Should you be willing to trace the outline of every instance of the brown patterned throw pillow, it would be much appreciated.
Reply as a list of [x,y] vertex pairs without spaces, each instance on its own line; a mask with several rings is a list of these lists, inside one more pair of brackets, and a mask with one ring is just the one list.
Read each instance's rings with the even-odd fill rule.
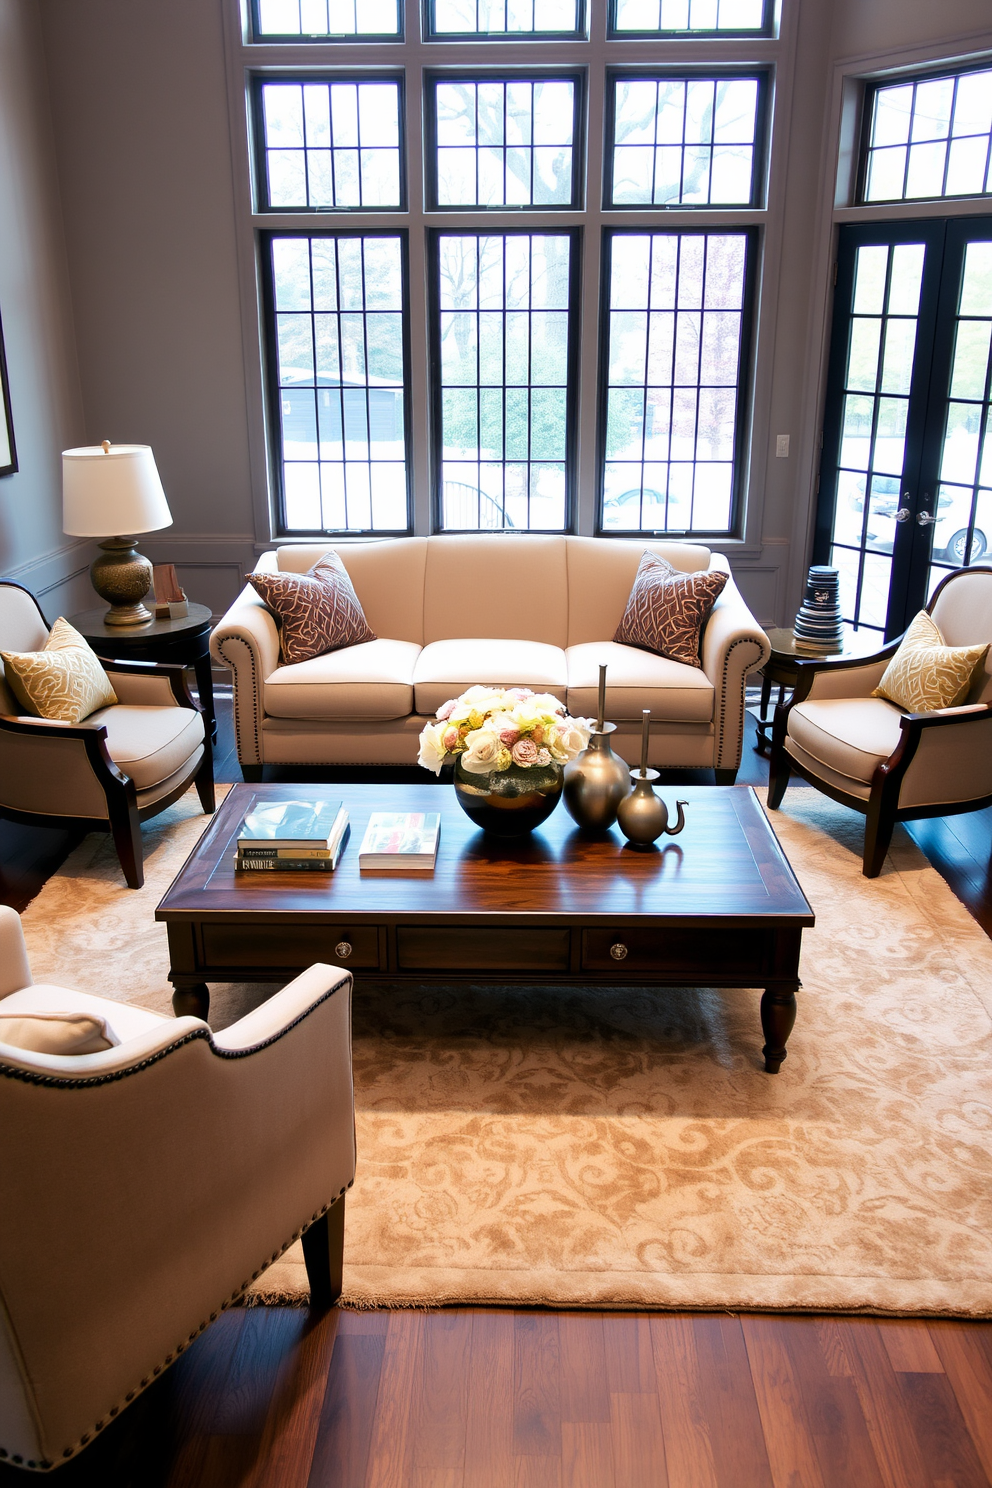
[[285,572],[248,574],[248,580],[275,616],[279,626],[281,659],[284,664],[298,663],[333,650],[375,640],[376,636],[369,626],[347,571],[336,553],[329,551],[304,575]]
[[642,556],[622,620],[613,638],[618,643],[633,645],[697,668],[701,668],[700,641],[703,627],[727,581],[727,574],[717,571],[682,573],[657,554],[645,552]]

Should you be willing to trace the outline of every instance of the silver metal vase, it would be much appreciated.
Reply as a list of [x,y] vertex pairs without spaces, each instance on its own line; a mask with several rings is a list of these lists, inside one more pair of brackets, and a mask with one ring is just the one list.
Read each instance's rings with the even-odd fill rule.
[[653,792],[653,784],[659,777],[659,771],[643,768],[632,776],[633,790],[620,804],[618,810],[618,825],[632,847],[642,849],[649,848],[662,834],[674,836],[681,832],[685,824],[684,808],[688,803],[684,801],[677,801],[677,819],[674,827],[669,827],[669,813],[665,802]]
[[613,753],[609,737],[616,728],[616,724],[604,723],[590,734],[588,747],[564,767],[564,806],[578,826],[591,831],[605,831],[616,821],[618,807],[630,790],[630,772],[627,764]]

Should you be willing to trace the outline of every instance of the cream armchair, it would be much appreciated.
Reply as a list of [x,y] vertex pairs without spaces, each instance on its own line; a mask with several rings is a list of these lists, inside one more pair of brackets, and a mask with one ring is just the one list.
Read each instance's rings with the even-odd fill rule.
[[98,1054],[42,1055],[0,1043],[0,1129],[4,1133],[0,1181],[0,1460],[47,1471],[72,1456],[156,1378],[301,1234],[314,1306],[329,1307],[340,1292],[345,1193],[356,1171],[350,1029],[351,974],[316,964],[236,1024],[217,1034],[196,1017],[164,1018],[146,1010],[55,987],[32,984],[17,914],[0,906],[0,1015],[85,1011],[106,1018],[121,1043]]
[[[868,658],[799,662],[799,678],[790,701],[776,710],[769,774],[768,806],[778,809],[793,771],[834,799],[866,815],[863,874],[873,878],[880,873],[896,822],[960,813],[992,805],[992,661],[986,658],[963,705],[928,713],[909,713],[884,699],[871,697],[899,643],[896,639]],[[939,585],[927,607],[948,645],[963,646],[992,641],[992,568],[972,568],[953,572]]]
[[[119,701],[117,705],[100,709],[75,727],[25,715],[0,675],[0,815],[31,824],[111,831],[128,887],[138,889],[144,883],[140,823],[162,811],[195,784],[204,813],[213,813],[215,802],[211,746],[201,710],[191,697],[182,666],[102,661]],[[0,580],[0,650],[30,651],[43,648],[49,628],[34,596],[17,584]]]

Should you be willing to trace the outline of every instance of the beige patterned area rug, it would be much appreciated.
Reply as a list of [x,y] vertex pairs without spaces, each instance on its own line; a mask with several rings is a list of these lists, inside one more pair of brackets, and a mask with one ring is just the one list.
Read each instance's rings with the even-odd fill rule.
[[[546,1304],[558,1307],[845,1310],[913,1314],[992,1316],[992,945],[900,828],[881,878],[869,882],[860,875],[861,820],[802,787],[791,791],[773,822],[817,915],[816,929],[805,934],[799,1016],[780,1076],[762,1073],[757,992],[407,986],[363,983],[356,992],[354,1028],[359,1167],[347,1214],[345,1300],[353,1305]],[[147,881],[140,893],[124,889],[107,840],[88,837],[24,915],[36,976],[167,1009],[165,932],[153,920],[153,908],[205,825],[192,793],[146,829]],[[307,1282],[298,1246],[257,1283],[255,1301],[303,1300]],[[227,1024],[265,993],[265,988],[214,988],[213,1018]]]

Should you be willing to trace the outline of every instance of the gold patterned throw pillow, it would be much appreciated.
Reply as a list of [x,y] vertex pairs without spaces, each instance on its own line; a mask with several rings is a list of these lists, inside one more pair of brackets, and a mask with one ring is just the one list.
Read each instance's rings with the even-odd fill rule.
[[43,651],[25,652],[0,651],[5,667],[6,681],[25,712],[48,720],[77,724],[99,708],[116,704],[118,699],[98,658],[86,641],[63,617],[55,621]]
[[684,572],[677,570],[660,555],[647,551],[642,555],[622,620],[613,637],[614,642],[635,646],[696,668],[701,668],[700,649],[702,631],[716,601],[726,584],[728,575],[720,571]]
[[989,644],[966,647],[948,647],[937,625],[926,611],[921,611],[913,620],[872,695],[886,699],[911,712],[929,712],[965,703],[976,667],[984,661]]

